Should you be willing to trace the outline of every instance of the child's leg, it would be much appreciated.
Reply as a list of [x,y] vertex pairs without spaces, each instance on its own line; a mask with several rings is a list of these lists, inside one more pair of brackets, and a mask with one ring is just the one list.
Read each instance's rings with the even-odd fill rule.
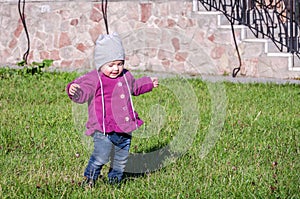
[[121,134],[115,133],[109,137],[111,140],[113,144],[113,153],[111,163],[111,168],[108,174],[108,177],[111,182],[119,182],[122,180],[123,174],[127,161],[129,155],[129,151],[131,142],[131,136],[127,134]]
[[107,163],[109,160],[110,153],[112,146],[112,144],[108,137],[103,134],[99,132],[95,132],[93,136],[94,142],[94,149],[84,173],[84,176],[89,179],[96,180],[97,180],[100,174],[103,165]]

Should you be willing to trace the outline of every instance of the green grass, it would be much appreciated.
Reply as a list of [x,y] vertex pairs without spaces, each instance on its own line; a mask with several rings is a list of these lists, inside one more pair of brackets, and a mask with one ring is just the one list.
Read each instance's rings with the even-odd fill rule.
[[[93,190],[83,190],[77,185],[82,179],[82,174],[90,155],[90,148],[87,144],[87,139],[82,136],[85,114],[83,107],[74,104],[69,100],[65,92],[65,85],[79,75],[74,73],[46,73],[34,75],[23,75],[11,70],[0,69],[0,132],[0,198],[299,198],[300,182],[300,94],[299,85],[253,84],[241,84],[225,83],[221,85],[204,82],[198,79],[181,80],[177,78],[161,79],[160,87],[152,92],[134,98],[135,107],[145,122],[144,127],[134,133],[131,151],[135,153],[147,153],[172,144],[175,146],[187,143],[188,149],[176,161],[170,162],[164,167],[141,176],[132,177],[118,188],[110,186],[100,179]],[[215,133],[211,140],[215,141],[204,156],[200,155],[205,139],[211,132]],[[218,118],[218,110],[226,109],[226,114]],[[224,125],[220,132],[215,127],[223,121]],[[188,132],[189,127],[197,127],[197,132]],[[224,87],[226,95],[217,89]],[[197,107],[191,107],[196,99]],[[186,94],[185,98],[180,97],[180,93]],[[187,126],[182,132],[182,125]],[[103,171],[105,176],[108,166]],[[216,121],[211,122],[216,115]],[[194,108],[189,110],[186,106]],[[198,113],[196,118],[194,112]]]

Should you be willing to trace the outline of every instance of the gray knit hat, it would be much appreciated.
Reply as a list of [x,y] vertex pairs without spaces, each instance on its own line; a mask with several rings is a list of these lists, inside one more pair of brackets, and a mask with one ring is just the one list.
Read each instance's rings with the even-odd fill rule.
[[106,35],[101,34],[96,41],[96,44],[94,52],[94,63],[97,70],[99,70],[100,67],[109,62],[117,60],[125,60],[125,54],[121,39],[117,33],[115,33]]

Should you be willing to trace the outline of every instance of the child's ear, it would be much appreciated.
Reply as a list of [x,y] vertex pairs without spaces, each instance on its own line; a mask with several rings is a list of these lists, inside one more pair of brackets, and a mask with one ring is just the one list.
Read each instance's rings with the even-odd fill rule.
[[103,65],[99,67],[98,72],[101,72],[103,68],[105,65],[104,63]]

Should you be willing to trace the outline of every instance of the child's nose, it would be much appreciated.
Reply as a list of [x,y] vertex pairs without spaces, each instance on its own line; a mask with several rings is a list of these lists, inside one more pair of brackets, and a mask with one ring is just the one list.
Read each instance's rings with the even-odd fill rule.
[[118,66],[117,65],[113,65],[113,70],[118,70]]

